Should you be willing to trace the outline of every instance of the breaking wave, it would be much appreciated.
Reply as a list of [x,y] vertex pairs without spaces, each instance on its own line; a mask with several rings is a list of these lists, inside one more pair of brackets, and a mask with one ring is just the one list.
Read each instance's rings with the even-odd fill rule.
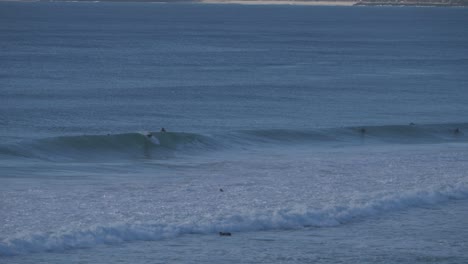
[[429,190],[424,190],[383,197],[363,203],[345,205],[319,209],[282,209],[265,213],[253,212],[249,214],[238,215],[178,223],[126,223],[103,225],[99,225],[85,229],[73,230],[63,230],[58,232],[38,233],[21,235],[4,239],[0,242],[0,256],[9,256],[39,252],[57,252],[71,249],[90,248],[102,244],[111,244],[135,241],[151,241],[175,237],[187,234],[214,234],[220,231],[238,232],[272,230],[293,229],[298,229],[306,227],[325,227],[336,226],[359,220],[364,218],[402,210],[440,204],[451,200],[468,199],[468,190],[466,183]]
[[41,139],[4,146],[0,146],[0,155],[30,158],[36,158],[48,160],[101,160],[121,158],[124,159],[141,159],[148,158],[163,159],[171,157],[175,151],[184,150],[188,151],[201,148],[212,148],[216,146],[210,139],[204,136],[191,133],[162,133],[158,132],[149,137],[143,133],[130,133],[110,135],[96,135],[68,136],[48,138]]
[[456,142],[468,142],[468,123],[459,123],[459,124],[409,125],[397,125],[350,127],[309,130],[295,130],[273,129],[234,131],[222,134],[204,135],[200,134],[177,132],[155,132],[151,138],[147,137],[144,133],[130,133],[110,135],[98,135],[66,136],[24,141],[8,145],[0,145],[0,157],[13,157],[36,158],[48,160],[97,160],[121,158],[126,159],[166,159],[171,157],[176,153],[188,153],[218,150],[225,148],[246,147],[254,147],[266,144],[309,144],[313,146],[325,146],[332,144],[373,144],[377,143],[390,144],[394,143],[401,144],[408,144]]

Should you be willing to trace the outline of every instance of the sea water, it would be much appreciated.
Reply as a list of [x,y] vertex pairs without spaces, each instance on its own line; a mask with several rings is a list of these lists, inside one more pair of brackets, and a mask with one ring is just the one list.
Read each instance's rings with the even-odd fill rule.
[[[258,6],[138,3],[4,3],[0,3],[0,263],[443,263],[468,263],[468,8]],[[232,236],[219,236],[217,232],[230,232]]]

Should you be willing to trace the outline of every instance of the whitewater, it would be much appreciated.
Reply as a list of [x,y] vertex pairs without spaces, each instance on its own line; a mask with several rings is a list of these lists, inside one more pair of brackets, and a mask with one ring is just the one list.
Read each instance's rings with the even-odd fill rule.
[[[456,128],[465,130],[466,124],[366,127],[364,135],[360,128],[344,128],[313,131],[242,131],[210,136],[171,132],[154,132],[157,143],[142,133],[111,135],[50,138],[21,143],[3,148],[4,160],[4,169],[13,179],[3,177],[2,198],[2,210],[9,212],[2,220],[1,232],[6,236],[0,244],[0,253],[4,256],[18,256],[44,252],[62,252],[75,249],[87,249],[102,245],[112,245],[141,241],[159,241],[189,235],[215,236],[221,231],[235,233],[284,230],[294,230],[337,227],[389,214],[443,205],[468,199],[466,135],[453,132]],[[32,172],[42,167],[47,168],[47,172]],[[20,192],[10,186],[23,185]]]
[[467,263],[468,227],[468,89],[468,52],[467,9],[453,8],[246,6],[187,4],[119,3],[0,2],[0,263],[440,263]]

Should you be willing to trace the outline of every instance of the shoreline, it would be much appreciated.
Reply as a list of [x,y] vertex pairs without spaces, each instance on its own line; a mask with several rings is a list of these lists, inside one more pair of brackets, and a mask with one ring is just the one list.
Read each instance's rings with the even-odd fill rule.
[[352,6],[356,5],[359,1],[317,1],[295,0],[200,0],[199,3],[206,4],[228,4],[251,5],[290,5],[311,6]]
[[133,0],[135,1],[129,0],[0,0],[0,2],[91,2],[95,3],[100,2],[143,3],[179,4],[224,4],[247,5],[284,5],[307,6],[399,6],[403,7],[407,6],[414,7],[468,7],[468,0],[335,0],[337,1],[331,0]]

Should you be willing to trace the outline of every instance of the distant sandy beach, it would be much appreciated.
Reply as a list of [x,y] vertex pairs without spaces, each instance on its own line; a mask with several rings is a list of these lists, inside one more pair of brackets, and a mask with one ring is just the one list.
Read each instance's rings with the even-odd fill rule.
[[201,0],[200,3],[213,4],[233,4],[256,5],[300,5],[321,6],[350,6],[355,5],[359,1],[311,1],[279,0]]
[[[183,2],[190,3],[215,4],[231,4],[254,5],[298,5],[321,6],[350,6],[355,5],[359,1],[330,1],[298,0],[179,0],[175,1],[153,0],[133,0],[135,1],[127,0],[65,0],[55,0],[58,2],[152,2],[159,3],[157,2],[166,3],[185,3]],[[53,0],[49,1],[47,0],[0,0],[0,2],[53,2]]]
[[436,6],[440,7],[461,6],[468,6],[468,0],[339,0],[335,1],[331,0],[325,1],[327,0],[0,0],[0,2],[143,2],[166,3],[189,3],[212,4],[228,4],[251,5],[292,5],[315,6]]
[[[95,1],[91,0],[57,0],[57,2],[148,2],[181,3],[185,2],[190,3],[217,4],[231,4],[254,5],[297,5],[320,6],[350,6],[354,5],[358,3],[358,1],[348,0],[350,1],[332,1],[298,0],[181,0],[176,1],[152,0],[133,0],[135,1],[127,0],[99,0]],[[48,2],[50,1],[44,0],[0,0],[0,2]]]

